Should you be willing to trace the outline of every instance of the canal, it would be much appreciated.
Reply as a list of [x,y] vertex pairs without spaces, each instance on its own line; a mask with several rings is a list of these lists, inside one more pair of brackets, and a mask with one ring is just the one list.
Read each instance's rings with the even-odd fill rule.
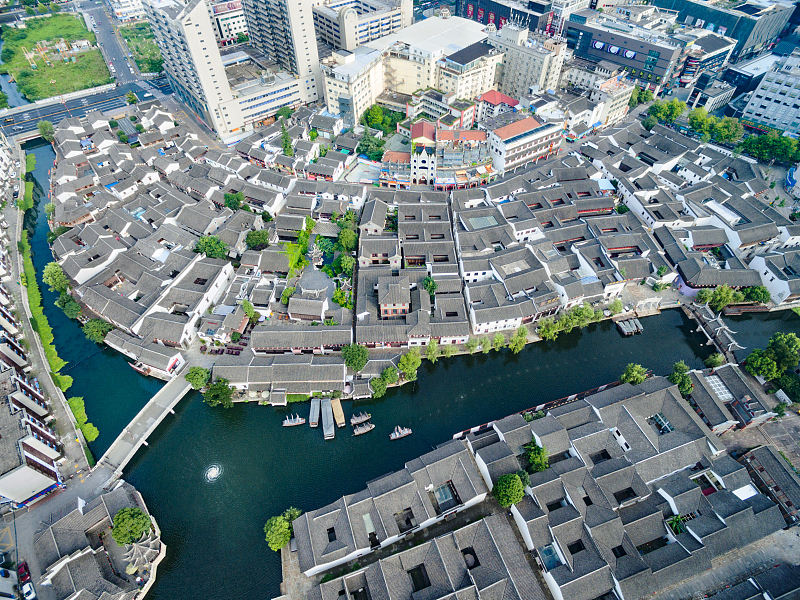
[[[306,427],[282,428],[281,420],[288,411],[249,404],[226,410],[206,407],[197,393],[186,397],[149,439],[149,446],[138,453],[125,471],[125,478],[140,490],[160,526],[169,549],[149,598],[154,600],[272,598],[279,595],[280,555],[270,551],[263,537],[263,522],[291,505],[307,510],[320,507],[343,495],[362,490],[368,480],[402,467],[405,462],[433,448],[461,430],[615,380],[629,362],[639,362],[659,375],[668,373],[675,361],[684,359],[690,367],[700,367],[710,350],[680,310],[671,310],[643,320],[644,334],[623,340],[610,323],[598,323],[562,336],[555,342],[529,345],[518,356],[505,352],[442,359],[434,366],[424,360],[417,383],[389,391],[383,399],[345,403],[345,413],[364,410],[372,414],[376,429],[367,435],[353,438],[347,429],[337,430],[336,440],[324,442],[321,430]],[[76,379],[67,396],[83,395],[89,418],[102,432],[91,448],[98,457],[162,383],[137,375],[120,355],[87,341],[76,323],[67,319],[53,303],[56,297],[43,286],[46,313],[52,324],[59,353],[69,364],[64,371]],[[47,229],[41,196],[55,155],[47,144],[30,148],[37,156],[37,207],[30,211],[25,222],[33,234],[34,263],[39,273],[51,259],[46,240]],[[731,328],[740,332],[736,339],[744,346],[763,345],[774,330],[800,331],[800,317],[790,312],[738,318]],[[397,424],[413,428],[413,436],[391,443],[387,435]],[[291,407],[305,416],[308,404]]]

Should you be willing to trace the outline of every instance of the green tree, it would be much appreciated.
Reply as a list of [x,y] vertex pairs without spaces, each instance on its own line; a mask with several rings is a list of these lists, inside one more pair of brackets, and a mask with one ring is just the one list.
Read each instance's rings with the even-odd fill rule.
[[433,299],[436,291],[438,287],[438,283],[431,276],[427,276],[423,279],[422,284],[423,288],[427,291],[432,299]]
[[750,354],[746,360],[745,368],[752,376],[760,376],[767,380],[771,380],[776,379],[780,376],[781,372],[776,363],[763,349],[756,349]]
[[231,408],[233,405],[232,394],[233,396],[233,388],[229,385],[229,381],[223,378],[219,378],[209,385],[203,395],[203,401],[212,407],[220,405],[224,408]]
[[54,127],[51,122],[46,120],[42,120],[37,123],[37,127],[40,134],[47,142],[52,142],[54,138]]
[[683,397],[688,397],[691,393],[694,387],[690,377],[688,374],[689,368],[683,360],[674,363],[672,373],[668,376],[668,380],[672,383],[678,386],[679,390]]
[[367,112],[365,116],[368,125],[374,128],[382,124],[383,120],[383,110],[377,105],[373,105]]
[[377,161],[381,161],[384,152],[382,148],[384,142],[373,136],[369,130],[366,130],[356,149],[357,153],[366,155],[370,160]]
[[342,250],[346,252],[351,252],[356,248],[358,240],[358,236],[353,230],[347,229],[341,229],[339,233],[337,241]]
[[500,476],[492,489],[492,493],[500,506],[506,508],[516,504],[522,500],[524,496],[524,488],[520,477],[515,473]]
[[701,290],[697,296],[697,300],[703,303],[707,302],[712,309],[717,312],[722,311],[726,306],[735,303],[744,301],[744,294],[734,290],[726,284],[716,287],[713,291],[707,290]]
[[713,132],[713,136],[718,142],[729,143],[740,140],[744,133],[744,129],[738,119],[730,117],[724,117],[715,123]]
[[344,274],[348,276],[352,276],[356,261],[352,256],[343,253],[340,257],[340,263],[341,269]]
[[704,363],[706,367],[711,368],[716,368],[721,366],[726,363],[724,356],[719,353],[712,353],[709,357],[705,359]]
[[688,118],[689,127],[697,133],[711,135],[714,131],[717,121],[716,117],[710,116],[705,108],[699,107],[691,111]]
[[104,341],[106,334],[114,328],[110,323],[98,318],[92,318],[83,325],[83,332],[88,339],[96,343],[101,343]]
[[224,206],[230,209],[235,212],[239,209],[244,201],[244,195],[242,191],[234,193],[224,193]]
[[283,290],[281,297],[281,303],[288,306],[289,300],[296,291],[296,287],[288,287]]
[[639,95],[638,100],[640,104],[648,103],[652,101],[654,97],[652,91],[648,89],[644,89],[639,91]]
[[530,485],[530,477],[527,471],[523,470],[519,470],[515,473],[520,479],[523,485],[523,487],[526,487]]
[[624,308],[622,301],[618,298],[608,305],[608,309],[613,316],[622,312]]
[[228,254],[228,245],[217,236],[208,235],[199,238],[196,243],[194,250],[197,253],[204,253],[207,257],[217,259],[225,259]]
[[388,385],[392,385],[398,382],[399,378],[399,372],[397,368],[391,366],[384,369],[381,374],[381,379]]
[[398,365],[399,370],[403,373],[407,381],[414,381],[417,377],[417,371],[421,364],[421,357],[418,348],[413,348],[400,358]]
[[256,322],[260,316],[250,301],[245,298],[242,302],[242,308],[251,323]]
[[629,108],[632,109],[636,107],[639,103],[638,99],[639,95],[640,88],[637,86],[635,86],[632,93],[631,97],[629,101]]
[[501,333],[497,332],[492,340],[492,349],[498,351],[505,346],[505,336]]
[[63,306],[61,307],[68,318],[72,319],[76,319],[80,316],[82,312],[80,306],[71,296],[67,296]]
[[126,102],[129,104],[134,105],[138,103],[138,97],[132,92],[128,92],[125,97]]
[[425,354],[427,359],[433,364],[437,361],[440,353],[439,348],[439,344],[435,339],[431,339],[427,345]]
[[645,381],[647,374],[646,370],[641,365],[634,363],[629,363],[620,378],[621,383],[629,383],[633,385],[637,385]]
[[202,389],[206,384],[210,377],[210,370],[196,366],[192,366],[185,376],[186,381],[190,383],[193,389],[198,390]]
[[477,338],[472,337],[466,342],[465,347],[470,354],[474,354],[479,344]]
[[387,385],[385,381],[379,377],[370,379],[369,383],[371,388],[373,392],[372,396],[375,398],[379,398],[385,395],[387,389]]
[[311,129],[309,132],[309,138],[311,142],[314,142],[318,137],[318,131],[315,129]]
[[290,542],[292,534],[290,523],[281,515],[270,518],[265,524],[264,529],[266,540],[271,550],[275,551],[279,551]]
[[523,446],[525,453],[528,471],[532,473],[544,471],[549,467],[549,460],[547,451],[544,446],[538,446],[535,441],[531,441]]
[[548,341],[553,341],[558,337],[559,329],[555,321],[552,317],[544,317],[538,321],[537,328],[537,335],[542,339]]
[[763,162],[769,162],[773,160],[781,162],[792,162],[800,160],[800,151],[798,151],[798,144],[796,140],[787,136],[781,136],[776,131],[772,131],[765,135],[752,135],[743,140],[737,147],[737,151],[747,154],[754,157]]
[[658,118],[652,115],[650,115],[642,121],[642,125],[646,130],[650,131],[654,126],[658,124]]
[[277,118],[281,118],[286,119],[290,118],[293,113],[292,109],[287,106],[283,106],[277,110],[276,115]]
[[283,154],[290,157],[294,156],[292,141],[289,135],[284,122],[282,122],[281,127],[281,143]]
[[356,372],[361,371],[367,364],[369,357],[369,353],[366,347],[356,344],[351,344],[342,348],[342,354],[346,366]]
[[50,218],[52,217],[54,213],[56,208],[54,203],[50,202],[48,202],[44,207],[46,215]]
[[135,126],[136,131],[140,134],[145,132],[145,128],[144,127],[141,123],[137,123]]
[[269,241],[270,235],[269,230],[263,229],[249,232],[246,237],[246,244],[249,250],[261,250],[269,247]]
[[525,325],[521,325],[516,331],[513,337],[508,341],[508,347],[514,354],[518,354],[525,346],[527,342],[528,329]]
[[744,288],[744,296],[747,301],[760,303],[763,304],[767,304],[771,301],[771,296],[768,290],[765,286],[756,286],[752,287]]
[[43,271],[42,278],[43,282],[48,285],[51,291],[65,292],[69,286],[69,280],[63,271],[62,267],[57,262],[50,262],[45,267]]
[[238,32],[236,41],[238,44],[245,43],[249,40],[248,35],[241,32]]
[[112,537],[117,544],[121,546],[127,545],[139,540],[145,534],[150,531],[152,524],[149,515],[137,507],[127,507],[118,511],[113,519]]
[[795,333],[789,333],[777,332],[770,338],[765,352],[775,363],[781,374],[788,369],[796,367],[800,358],[800,340]]

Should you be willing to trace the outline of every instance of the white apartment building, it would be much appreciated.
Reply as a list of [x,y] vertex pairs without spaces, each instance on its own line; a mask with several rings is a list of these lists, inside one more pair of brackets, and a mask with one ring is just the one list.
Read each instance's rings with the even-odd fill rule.
[[505,55],[498,71],[499,91],[514,98],[519,98],[528,93],[531,87],[536,92],[556,90],[567,50],[565,43],[556,38],[533,34],[526,28],[508,22],[504,27],[488,37],[487,41]]
[[635,86],[626,80],[624,75],[619,75],[596,83],[590,94],[590,101],[599,104],[603,105],[600,117],[600,121],[603,127],[608,127],[624,119],[628,112],[630,99]]
[[442,92],[454,94],[456,98],[473,99],[492,89],[495,83],[497,67],[503,62],[503,54],[484,41],[470,45],[437,61],[436,70],[437,86]]
[[121,21],[125,21],[136,20],[145,18],[145,11],[141,0],[110,0],[110,7],[115,18]]
[[236,42],[239,34],[248,35],[248,29],[242,5],[242,0],[220,0],[209,2],[208,8],[217,42],[224,46],[225,45]]
[[[281,106],[296,106],[318,100],[317,85],[319,77],[310,72],[302,75],[261,64],[243,51],[221,58],[217,45],[211,18],[204,2],[197,0],[185,4],[180,0],[145,0],[145,9],[164,61],[164,68],[178,97],[208,126],[224,139],[252,129],[254,125],[272,116]],[[307,61],[305,56],[301,61],[301,66]]]
[[412,95],[417,90],[438,87],[440,63],[442,68],[448,68],[445,59],[471,45],[485,40],[487,36],[484,25],[467,19],[447,15],[425,19],[398,32],[358,47],[352,53],[345,51],[336,52],[322,64],[326,105],[329,112],[341,115],[347,124],[357,122],[366,109],[377,102],[378,96],[385,91]]
[[532,117],[527,117],[490,131],[489,140],[494,169],[502,173],[538,160],[557,152],[562,142],[562,123],[552,122],[542,124]]
[[787,56],[776,62],[760,83],[758,87],[753,93],[744,111],[743,120],[752,122],[757,129],[772,129],[800,134],[800,49],[795,48],[791,55]]
[[336,48],[352,51],[357,47],[409,26],[413,23],[413,0],[325,0],[312,8],[314,25],[317,37]]

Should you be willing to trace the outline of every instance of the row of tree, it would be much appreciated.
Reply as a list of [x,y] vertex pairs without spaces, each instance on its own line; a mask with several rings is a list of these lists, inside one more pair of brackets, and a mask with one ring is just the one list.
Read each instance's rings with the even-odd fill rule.
[[767,288],[763,286],[756,286],[744,288],[741,290],[735,290],[726,284],[712,289],[701,289],[696,296],[696,300],[701,303],[708,303],[713,310],[719,312],[731,304],[750,303],[766,304],[770,302],[771,296]]
[[708,114],[705,108],[699,107],[691,111],[688,118],[689,126],[692,130],[701,135],[704,141],[709,141],[713,139],[719,142],[726,143],[737,141],[744,135],[744,129],[738,119],[728,117],[718,118]]

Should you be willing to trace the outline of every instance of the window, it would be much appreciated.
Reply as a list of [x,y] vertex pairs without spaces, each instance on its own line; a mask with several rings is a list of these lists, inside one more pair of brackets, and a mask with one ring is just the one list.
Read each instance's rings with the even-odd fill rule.
[[451,480],[433,490],[433,498],[438,509],[437,514],[440,514],[460,504],[461,502]]
[[336,535],[335,528],[332,527],[327,529],[327,533],[329,542],[331,542],[336,541],[337,537]]
[[623,546],[619,545],[611,549],[613,553],[616,558],[620,558],[626,555],[627,554]]
[[551,502],[546,505],[548,512],[552,512],[556,510],[557,510],[565,505],[563,499],[560,499],[555,501]]
[[604,448],[602,451],[592,454],[589,457],[593,464],[596,465],[611,459],[609,452]]
[[412,581],[413,590],[415,593],[431,586],[430,581],[424,564],[421,564],[407,571]]
[[573,556],[581,551],[584,551],[585,547],[582,540],[578,540],[567,546],[569,551]]

